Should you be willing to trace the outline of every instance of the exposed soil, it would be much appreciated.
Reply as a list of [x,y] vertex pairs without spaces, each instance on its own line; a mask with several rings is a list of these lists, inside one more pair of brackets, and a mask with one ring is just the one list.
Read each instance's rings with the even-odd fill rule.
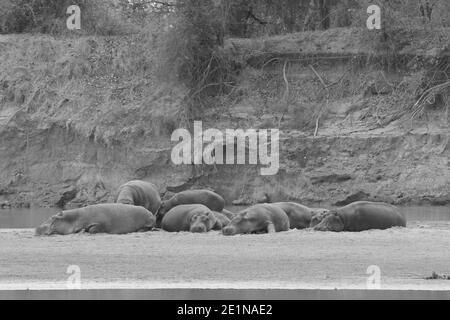
[[82,288],[197,288],[280,288],[365,289],[368,277],[366,273],[368,266],[375,265],[381,268],[381,289],[419,289],[450,290],[450,280],[424,280],[433,274],[450,274],[450,222],[411,223],[407,228],[355,233],[321,233],[308,230],[300,231],[295,230],[278,234],[225,237],[216,232],[205,234],[192,234],[188,233],[172,234],[161,231],[120,236],[106,235],[82,235],[35,237],[31,229],[0,230],[0,289],[66,288],[67,268],[71,265],[78,265],[81,270]]
[[[448,62],[448,29],[437,32],[418,32],[399,36],[405,39],[404,47],[398,48],[397,67],[380,63],[387,54],[371,47],[376,39],[368,38],[364,30],[334,29],[323,32],[312,32],[257,39],[230,39],[224,49],[242,66],[235,88],[230,94],[206,101],[194,119],[203,120],[203,129],[214,128],[221,129],[280,128],[280,167],[277,175],[264,177],[256,166],[244,165],[200,166],[175,166],[171,160],[171,135],[174,130],[192,125],[186,118],[186,89],[178,84],[161,81],[157,76],[157,44],[150,36],[56,38],[40,35],[0,35],[0,134],[0,207],[82,205],[112,201],[118,186],[131,179],[143,179],[156,183],[162,195],[191,188],[210,188],[221,194],[230,205],[234,199],[247,204],[263,199],[274,201],[293,200],[309,205],[323,206],[344,204],[356,200],[372,200],[400,204],[450,204],[450,167],[449,94],[438,95],[426,107],[426,114],[412,120],[408,108],[428,84],[440,81]],[[316,129],[314,123],[320,110],[324,111]],[[329,87],[329,100],[321,82],[320,77]],[[289,89],[288,96],[283,75],[284,65]]]

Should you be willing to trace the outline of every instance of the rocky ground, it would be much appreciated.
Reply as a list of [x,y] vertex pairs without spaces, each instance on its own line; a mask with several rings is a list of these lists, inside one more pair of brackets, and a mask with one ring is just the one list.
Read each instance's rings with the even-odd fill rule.
[[450,274],[450,222],[411,222],[407,228],[355,233],[323,233],[306,230],[300,231],[295,230],[278,234],[225,237],[215,232],[204,234],[154,232],[133,234],[121,236],[105,235],[82,235],[39,237],[34,236],[32,229],[0,230],[0,289],[52,288],[65,289],[69,278],[68,267],[74,265],[81,269],[81,288],[243,288],[366,289],[369,276],[366,272],[371,265],[380,267],[381,289],[417,289],[450,290],[450,281],[442,279],[426,280],[433,272],[442,277]]

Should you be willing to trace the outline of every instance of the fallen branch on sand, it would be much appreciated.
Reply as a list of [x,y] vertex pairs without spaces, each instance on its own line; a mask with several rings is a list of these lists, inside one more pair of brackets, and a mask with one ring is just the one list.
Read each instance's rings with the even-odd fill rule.
[[[329,86],[327,86],[323,79],[320,75],[315,69],[312,65],[309,65],[310,68],[317,77],[322,84],[327,93],[327,97],[326,104],[325,106],[328,106],[329,102],[330,94]],[[319,111],[316,118],[315,126],[314,137],[316,137],[318,133],[320,119],[322,115],[324,110],[323,106],[322,106]]]

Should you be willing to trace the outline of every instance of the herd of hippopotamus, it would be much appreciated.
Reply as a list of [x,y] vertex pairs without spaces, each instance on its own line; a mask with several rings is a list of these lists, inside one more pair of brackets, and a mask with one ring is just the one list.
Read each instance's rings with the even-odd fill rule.
[[373,229],[387,229],[393,227],[406,227],[406,221],[404,215],[394,206],[384,203],[361,201],[333,210],[310,208],[294,202],[285,202],[257,204],[236,214],[224,209],[225,201],[220,195],[208,190],[189,190],[178,193],[166,201],[161,201],[159,193],[155,185],[144,181],[131,181],[122,185],[117,192],[115,203],[107,204],[98,204],[76,209],[63,211],[51,217],[35,230],[37,235],[51,235],[55,234],[64,235],[83,232],[94,233],[124,234],[162,229],[169,232],[194,232],[199,233],[214,230],[221,230],[223,235],[281,232],[296,229],[312,228],[318,231],[351,231],[355,232]]

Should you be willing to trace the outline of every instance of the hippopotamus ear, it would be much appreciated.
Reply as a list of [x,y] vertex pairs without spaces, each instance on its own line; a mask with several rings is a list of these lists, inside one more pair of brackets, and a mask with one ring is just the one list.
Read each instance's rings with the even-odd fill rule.
[[336,211],[332,213],[334,214],[333,215],[339,219],[339,222],[340,220],[343,224],[342,216]]
[[63,218],[63,212],[60,212],[55,215],[51,216],[47,221],[47,222],[50,228],[51,225],[52,226],[53,223],[57,220],[59,220]]

